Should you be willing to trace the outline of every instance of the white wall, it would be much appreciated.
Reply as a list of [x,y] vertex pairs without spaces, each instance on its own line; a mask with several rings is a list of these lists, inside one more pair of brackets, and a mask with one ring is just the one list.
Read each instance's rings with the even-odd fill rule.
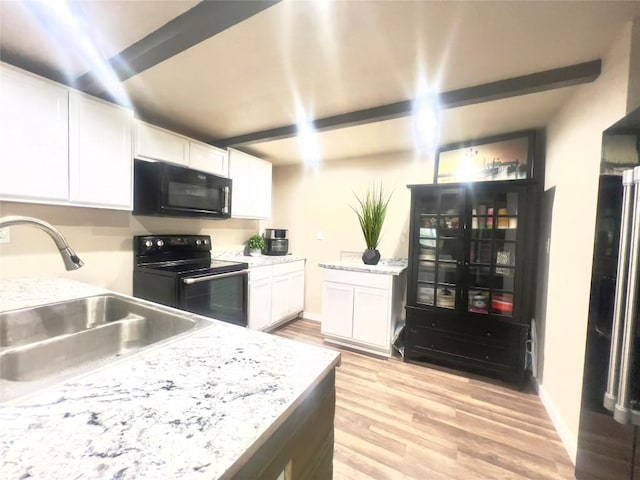
[[58,276],[71,278],[130,295],[132,291],[132,268],[133,264],[132,237],[136,235],[173,233],[206,234],[212,235],[213,250],[241,250],[248,238],[258,231],[258,222],[250,220],[211,220],[144,217],[134,216],[129,212],[101,209],[55,206],[8,202],[1,202],[0,207],[0,216],[23,215],[40,218],[52,224],[60,230],[81,259],[85,262],[85,266],[77,271],[67,272],[53,242],[47,234],[35,228],[26,226],[15,226],[10,229],[11,243],[0,245],[0,278],[46,276]]
[[[363,252],[366,247],[356,215],[350,206],[356,204],[354,192],[362,197],[370,183],[381,184],[386,192],[393,192],[378,249],[383,257],[407,257],[408,247],[410,196],[406,184],[429,183],[433,181],[433,159],[415,159],[412,153],[406,152],[343,160],[322,164],[316,173],[300,165],[283,166],[274,168],[274,217],[272,223],[273,227],[289,229],[289,249],[292,254],[306,257],[305,313],[308,318],[320,316],[321,311],[322,269],[316,265],[320,262],[339,260],[341,251]],[[322,240],[316,239],[319,231],[324,235]]]
[[556,187],[550,247],[549,276],[543,368],[540,394],[571,457],[575,463],[579,417],[591,274],[598,181],[600,165],[602,132],[626,114],[626,107],[631,38],[631,24],[629,24],[604,58],[601,77],[593,83],[582,86],[556,116],[547,129],[545,188]]

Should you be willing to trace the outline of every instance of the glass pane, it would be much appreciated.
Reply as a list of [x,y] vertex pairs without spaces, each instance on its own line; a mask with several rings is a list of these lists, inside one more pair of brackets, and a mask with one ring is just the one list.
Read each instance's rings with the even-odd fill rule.
[[507,293],[493,292],[491,302],[491,309],[492,313],[509,316],[511,316],[513,311],[513,294]]
[[498,240],[510,241],[515,242],[517,238],[517,228],[512,229],[510,228],[508,229],[496,229],[492,231],[494,238]]
[[417,302],[428,305],[434,305],[434,284],[418,284],[417,297]]
[[418,282],[428,282],[432,283],[435,282],[435,270],[436,270],[434,262],[428,262],[420,261],[418,269]]
[[469,269],[469,285],[470,289],[477,287],[487,289],[491,288],[491,271],[490,267],[477,267],[471,266]]
[[427,193],[421,196],[419,205],[418,206],[418,211],[423,214],[435,215],[439,212],[437,192]]
[[[423,247],[423,240],[420,240],[421,248],[420,247],[419,259],[422,260],[435,260],[436,256],[436,248],[434,247]],[[425,244],[429,242],[429,240],[424,240]]]
[[472,263],[489,265],[491,262],[491,253],[492,249],[490,240],[477,240],[471,239],[470,262]]
[[468,307],[468,311],[476,313],[487,314],[489,313],[489,291],[481,289],[469,289]]
[[452,215],[459,215],[459,204],[460,202],[458,193],[444,193],[441,197],[441,207],[440,211],[445,214]]
[[439,245],[438,254],[438,261],[454,261],[458,259],[459,255],[459,240],[456,238],[443,238],[438,241]]
[[421,214],[420,217],[420,224],[421,232],[423,228],[432,229],[436,229],[438,225],[438,222],[437,215],[427,214]]
[[450,287],[438,284],[437,293],[437,305],[438,307],[454,309],[455,307],[455,289]]
[[437,264],[438,274],[438,278],[437,279],[438,283],[447,284],[454,287],[457,281],[457,265],[454,263],[444,263],[440,262]]
[[440,229],[439,233],[441,237],[444,236],[458,236],[459,220],[459,216],[444,215],[439,218],[439,225]]
[[[495,262],[496,266],[506,266],[515,267],[516,261],[516,243],[496,241],[496,255]],[[509,274],[508,270],[501,268],[496,268],[497,273],[504,274]]]
[[494,273],[493,278],[491,282],[493,288],[499,290],[503,290],[513,292],[515,283],[515,268],[509,267],[496,267]]

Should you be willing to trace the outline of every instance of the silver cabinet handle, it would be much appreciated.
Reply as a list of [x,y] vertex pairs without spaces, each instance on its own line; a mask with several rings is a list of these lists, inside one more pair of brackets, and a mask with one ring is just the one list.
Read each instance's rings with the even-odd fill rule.
[[199,283],[205,281],[215,280],[223,278],[228,277],[247,274],[249,272],[248,268],[243,270],[219,274],[216,274],[199,277],[191,278],[187,278],[183,279],[183,282],[188,285]]
[[619,244],[619,253],[618,257],[613,319],[607,386],[603,404],[606,409],[614,411],[618,390],[620,363],[620,351],[622,336],[622,327],[624,323],[624,309],[627,284],[627,270],[629,263],[629,238],[631,231],[634,193],[633,184],[633,169],[624,171],[622,179],[623,187],[623,204]]
[[640,186],[640,166],[633,169],[633,178],[635,186],[630,250],[630,259],[624,324],[618,393],[614,413],[614,419],[620,423],[627,424],[631,422],[630,395],[630,387],[634,341],[638,294],[638,261],[640,257]]

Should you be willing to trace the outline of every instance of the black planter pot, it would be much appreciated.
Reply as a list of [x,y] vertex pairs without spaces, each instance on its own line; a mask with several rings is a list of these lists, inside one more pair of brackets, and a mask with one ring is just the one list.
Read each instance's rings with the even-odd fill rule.
[[364,264],[371,265],[377,265],[380,259],[380,254],[378,250],[376,249],[367,249],[363,252],[362,259]]

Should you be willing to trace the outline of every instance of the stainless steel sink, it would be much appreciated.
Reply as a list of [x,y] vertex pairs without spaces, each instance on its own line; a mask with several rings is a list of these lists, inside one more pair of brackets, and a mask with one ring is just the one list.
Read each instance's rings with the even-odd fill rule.
[[110,294],[8,312],[0,314],[0,402],[6,401],[95,368],[145,347],[212,323],[188,313],[178,314],[166,307],[149,305],[137,300]]

